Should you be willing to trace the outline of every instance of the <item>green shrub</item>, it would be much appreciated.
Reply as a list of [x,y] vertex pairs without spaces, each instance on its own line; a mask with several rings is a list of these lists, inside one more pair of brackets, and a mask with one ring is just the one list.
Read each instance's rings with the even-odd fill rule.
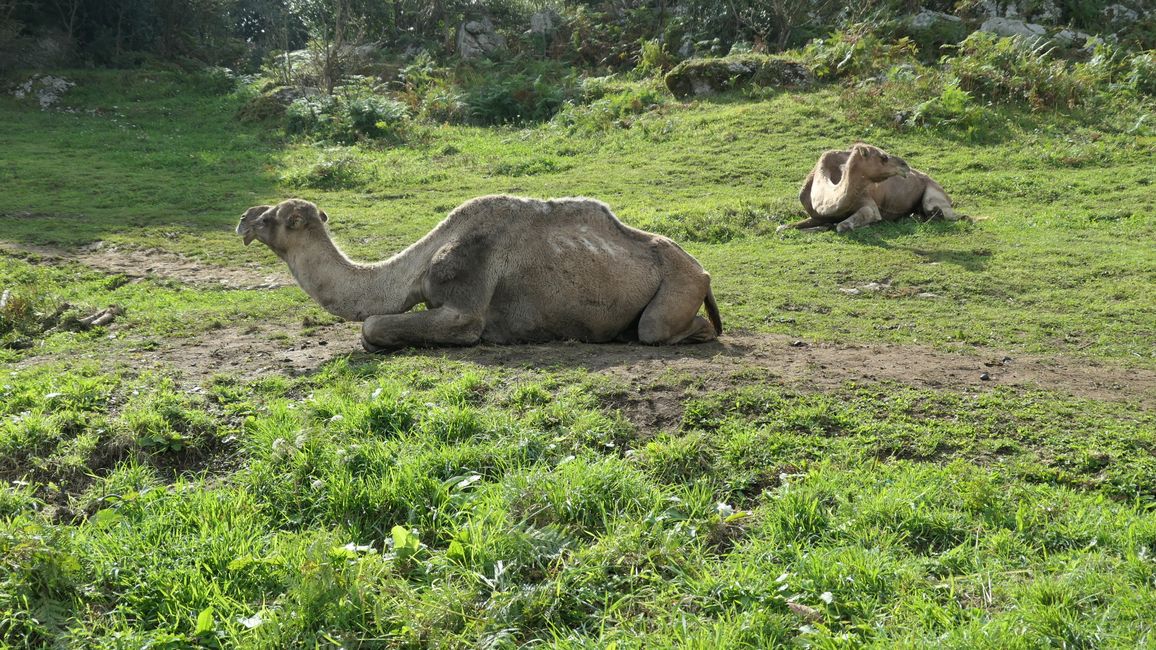
[[471,121],[482,125],[528,123],[548,120],[556,114],[566,100],[573,95],[576,84],[576,77],[573,72],[565,75],[557,65],[532,66],[522,69],[512,69],[483,65],[477,70],[473,79],[467,81],[463,99],[469,110]]
[[293,170],[283,175],[283,181],[292,187],[328,190],[352,189],[361,186],[369,176],[358,158],[347,150],[335,148],[324,152],[315,163],[302,170]]
[[400,140],[408,117],[408,109],[403,103],[378,96],[367,96],[346,100],[344,109],[348,112],[352,134],[375,139],[385,139]]
[[919,49],[909,37],[903,37],[892,41],[878,33],[878,26],[872,23],[858,23],[836,32],[826,39],[815,39],[802,50],[803,57],[818,78],[845,78],[856,79],[874,76],[898,64],[916,62]]
[[946,82],[940,94],[916,106],[907,119],[909,123],[922,126],[942,127],[947,126],[960,128],[969,134],[974,134],[979,128],[987,113],[986,109],[974,101],[970,93],[960,88],[958,80],[953,78]]
[[604,77],[587,79],[582,86],[585,103],[569,103],[554,117],[554,122],[579,132],[598,132],[617,127],[629,128],[635,117],[658,108],[667,102],[669,96],[658,88],[651,85],[627,84],[617,84]]
[[974,32],[961,43],[957,54],[944,60],[946,64],[959,81],[959,87],[978,98],[998,103],[1026,103],[1034,108],[1051,107],[1073,107],[1094,90],[1095,79],[1086,78],[1099,76],[1093,68],[1086,68],[1084,78],[1073,73],[1073,67],[1067,62],[1053,57],[1053,50],[1046,42],[1015,37],[1002,38],[987,32]]
[[643,74],[664,74],[674,67],[676,62],[674,56],[668,52],[664,43],[657,39],[652,39],[643,42],[640,49],[639,63],[635,70]]
[[290,134],[308,134],[343,143],[350,143],[363,140],[385,140],[396,142],[403,140],[408,124],[409,110],[404,103],[376,95],[360,94],[352,96],[320,96],[301,98],[292,102],[286,110],[286,131]]

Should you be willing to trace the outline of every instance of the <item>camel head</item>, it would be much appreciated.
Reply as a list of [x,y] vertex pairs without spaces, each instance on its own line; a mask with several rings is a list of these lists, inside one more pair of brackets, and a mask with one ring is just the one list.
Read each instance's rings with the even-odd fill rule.
[[906,177],[910,171],[908,164],[900,157],[890,155],[880,148],[864,143],[856,143],[851,150],[851,155],[848,165],[854,160],[859,172],[872,182],[881,182],[891,177],[899,175]]
[[300,199],[289,199],[274,206],[262,205],[249,208],[242,216],[236,228],[236,233],[242,237],[244,245],[248,245],[255,239],[259,240],[279,255],[283,256],[289,250],[300,244],[304,240],[321,234],[327,236],[325,224],[328,220],[328,215],[311,202]]

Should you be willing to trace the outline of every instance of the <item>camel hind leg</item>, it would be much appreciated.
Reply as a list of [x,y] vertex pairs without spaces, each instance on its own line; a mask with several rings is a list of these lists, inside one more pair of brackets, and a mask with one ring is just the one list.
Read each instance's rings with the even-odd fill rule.
[[705,300],[709,287],[709,275],[701,272],[699,277],[680,282],[669,279],[663,281],[655,295],[643,311],[639,320],[638,336],[640,343],[656,345],[684,343],[699,343],[714,340],[719,336],[713,325],[698,313]]
[[922,198],[921,207],[923,215],[928,218],[933,219],[941,217],[948,221],[956,221],[959,217],[954,211],[950,200],[943,189],[937,184],[933,182],[929,182],[925,190]]

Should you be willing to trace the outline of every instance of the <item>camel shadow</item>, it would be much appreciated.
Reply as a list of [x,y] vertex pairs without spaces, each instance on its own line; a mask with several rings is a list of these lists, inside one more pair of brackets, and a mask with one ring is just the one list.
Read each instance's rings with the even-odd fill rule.
[[973,273],[986,270],[994,255],[992,249],[981,246],[947,246],[942,248],[931,242],[921,245],[896,244],[892,240],[916,235],[951,236],[969,232],[972,224],[959,221],[953,222],[938,220],[926,222],[920,222],[914,219],[905,219],[897,221],[877,224],[867,228],[853,231],[844,235],[849,242],[865,246],[871,246],[883,249],[908,252],[930,263],[945,263],[955,265]]
[[566,370],[578,368],[592,372],[641,363],[661,364],[688,361],[706,362],[720,357],[740,358],[749,354],[754,348],[748,344],[730,340],[724,335],[723,339],[699,344],[652,346],[635,343],[585,343],[577,341],[505,345],[483,344],[466,347],[442,347],[408,348],[390,353],[378,354],[355,352],[347,356],[350,367],[371,371],[383,362],[397,358],[428,358],[473,363],[486,367],[543,370]]

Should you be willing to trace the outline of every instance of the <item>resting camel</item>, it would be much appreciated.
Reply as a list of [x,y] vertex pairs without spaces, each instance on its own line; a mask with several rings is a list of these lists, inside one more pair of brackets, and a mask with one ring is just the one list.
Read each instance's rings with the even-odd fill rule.
[[[463,203],[419,241],[385,261],[367,265],[349,260],[330,239],[327,214],[309,201],[294,199],[247,209],[235,230],[246,245],[258,239],[285,261],[300,286],[328,312],[351,321],[363,321],[362,344],[371,353],[408,346],[499,344],[567,339],[596,342],[637,340],[648,345],[705,342],[717,338],[723,327],[710,286],[710,277],[696,260],[668,238],[623,225],[604,203],[580,197],[546,201],[508,196],[485,196]],[[709,321],[697,314],[704,302]],[[421,303],[427,310],[408,311]]]
[[917,213],[928,219],[939,217],[952,221],[959,218],[953,211],[950,200],[941,186],[924,173],[910,168],[904,160],[869,144],[857,143],[848,151],[831,150],[822,154],[815,167],[806,178],[798,196],[810,218],[793,224],[780,226],[778,230],[789,228],[813,230],[826,230],[833,226],[842,233],[883,220],[893,220]]

